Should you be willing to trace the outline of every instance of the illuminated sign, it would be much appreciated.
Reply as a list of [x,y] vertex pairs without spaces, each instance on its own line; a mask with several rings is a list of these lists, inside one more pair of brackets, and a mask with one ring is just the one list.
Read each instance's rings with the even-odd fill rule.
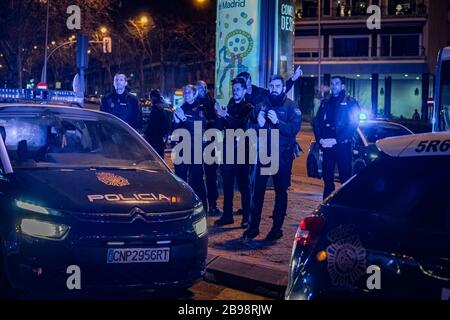
[[276,73],[288,78],[293,67],[293,46],[295,27],[295,6],[293,0],[279,0],[277,6],[276,22],[277,30],[275,42],[276,45],[275,54],[277,58],[273,60],[277,63],[274,68]]
[[259,79],[260,63],[259,64],[260,22],[259,16],[260,8],[260,0],[219,0],[217,8],[216,67],[216,71],[215,92],[217,101],[222,105],[227,105],[231,95],[231,80],[235,78],[239,73],[245,71],[250,73],[254,83],[258,83]]

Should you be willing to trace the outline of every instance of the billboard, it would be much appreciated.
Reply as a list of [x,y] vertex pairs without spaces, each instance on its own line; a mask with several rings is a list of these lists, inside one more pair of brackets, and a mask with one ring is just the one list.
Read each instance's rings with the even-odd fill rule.
[[275,39],[275,58],[274,60],[276,64],[274,68],[275,73],[281,75],[286,79],[290,77],[294,65],[293,56],[293,45],[295,34],[295,5],[293,0],[278,0],[276,9],[277,11],[275,15],[276,17],[275,22],[276,26]]
[[241,72],[246,71],[250,73],[254,83],[259,83],[259,74],[260,68],[259,64],[260,50],[260,22],[259,17],[261,2],[260,0],[218,0],[217,5],[216,46],[216,58],[215,91],[216,100],[222,105],[227,105],[231,96],[231,87],[230,82],[234,78]]

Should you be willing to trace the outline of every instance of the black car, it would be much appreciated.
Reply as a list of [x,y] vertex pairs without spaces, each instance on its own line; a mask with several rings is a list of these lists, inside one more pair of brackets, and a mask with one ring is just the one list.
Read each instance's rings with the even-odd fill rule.
[[3,281],[1,289],[56,286],[66,287],[69,266],[77,266],[81,271],[81,287],[187,287],[203,276],[207,254],[207,221],[201,202],[188,185],[175,176],[145,140],[124,122],[109,114],[76,108],[46,105],[0,106],[0,159],[0,277]]
[[286,299],[363,299],[367,298],[384,299],[450,299],[450,132],[385,139],[376,143],[381,151],[380,157],[333,194],[310,216],[301,221],[294,243],[289,272],[289,282],[286,294]]
[[[365,121],[361,123],[354,136],[353,155],[353,170],[354,174],[358,173],[380,155],[375,143],[379,140],[390,137],[395,137],[413,134],[414,133],[402,125],[390,122],[374,120],[372,121]],[[309,177],[321,179],[322,177],[322,170],[323,154],[318,143],[313,141],[310,146],[307,159],[307,173]],[[336,169],[336,177],[338,177],[337,167]]]

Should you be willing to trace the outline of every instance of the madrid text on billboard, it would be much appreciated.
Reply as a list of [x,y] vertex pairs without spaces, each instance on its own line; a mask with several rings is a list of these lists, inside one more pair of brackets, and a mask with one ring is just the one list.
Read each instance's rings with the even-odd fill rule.
[[238,8],[245,8],[246,4],[246,0],[220,0],[219,5],[219,10],[225,9]]

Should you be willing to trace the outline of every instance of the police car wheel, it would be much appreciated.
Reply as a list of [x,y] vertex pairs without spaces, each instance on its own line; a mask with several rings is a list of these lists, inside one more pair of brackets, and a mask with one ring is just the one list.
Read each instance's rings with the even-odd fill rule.
[[307,173],[309,177],[315,178],[319,178],[318,167],[317,162],[313,156],[309,156],[307,162]]
[[14,299],[20,297],[21,291],[19,290],[13,289],[10,284],[5,271],[5,268],[3,256],[3,242],[1,242],[0,245],[0,300],[7,299]]

